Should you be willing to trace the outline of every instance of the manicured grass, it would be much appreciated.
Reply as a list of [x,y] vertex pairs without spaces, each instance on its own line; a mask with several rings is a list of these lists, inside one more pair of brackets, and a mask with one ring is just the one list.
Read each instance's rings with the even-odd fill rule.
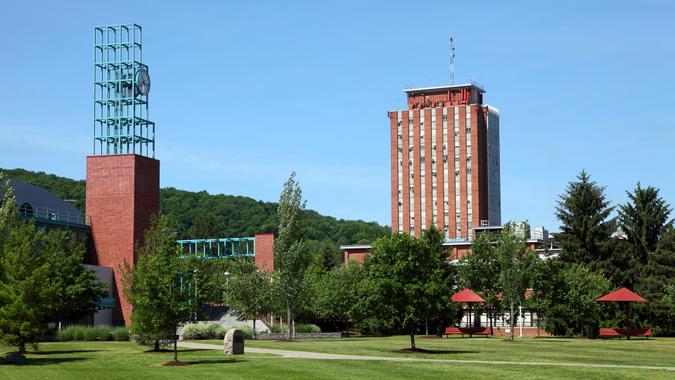
[[[663,371],[627,369],[577,368],[546,366],[497,365],[444,363],[403,363],[358,361],[291,359],[268,355],[248,354],[232,358],[224,357],[219,350],[181,350],[179,358],[194,364],[186,367],[165,367],[161,365],[173,358],[171,353],[143,353],[147,348],[128,342],[62,342],[40,344],[40,354],[28,354],[28,363],[22,366],[0,365],[0,379],[162,379],[187,378],[208,379],[237,378],[246,379],[277,378],[312,379],[320,378],[333,379],[365,378],[370,379],[435,379],[454,377],[471,378],[589,378],[593,379],[616,378],[675,378],[675,373]],[[430,348],[466,343],[462,350],[492,350],[482,355],[478,352],[450,353],[429,356],[436,358],[442,357],[459,358],[469,354],[486,360],[491,352],[506,353],[511,346],[521,354],[514,354],[521,360],[531,361],[529,354],[536,353],[536,348],[524,349],[525,345],[532,344],[539,348],[564,350],[560,360],[569,360],[568,355],[575,348],[566,348],[565,344],[572,345],[590,355],[608,360],[605,347],[598,354],[593,346],[596,341],[567,340],[544,341],[530,340],[510,344],[496,339],[435,341],[420,340],[420,346]],[[248,346],[270,346],[274,348],[295,349],[322,348],[311,351],[360,353],[397,355],[387,351],[389,347],[400,348],[406,337],[386,338],[356,338],[338,341],[276,342],[246,342]],[[643,342],[598,342],[603,345],[617,343],[625,343],[633,346],[632,354],[642,355],[641,351],[646,348],[651,354],[658,353],[657,363],[664,366],[672,362],[674,339]],[[10,347],[0,347],[0,352],[12,351]],[[349,351],[356,346],[359,352]],[[494,357],[496,361],[504,357]]]
[[[454,335],[447,339],[427,339],[417,336],[416,347],[431,350],[438,350],[437,354],[400,354],[393,351],[409,347],[409,337],[405,336],[372,338],[368,337],[345,338],[338,340],[299,340],[294,342],[272,341],[245,341],[248,347],[266,348],[354,355],[446,359],[545,362],[565,362],[578,363],[644,365],[675,367],[675,338],[660,338],[621,340],[616,339],[606,340],[597,340],[565,338],[525,338],[510,342],[501,337],[486,337],[462,338]],[[222,345],[222,341],[207,341],[210,343]]]

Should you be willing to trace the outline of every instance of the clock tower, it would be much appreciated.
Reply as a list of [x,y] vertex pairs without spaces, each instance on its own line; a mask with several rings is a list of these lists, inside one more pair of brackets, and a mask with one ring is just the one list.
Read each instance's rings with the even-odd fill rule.
[[114,275],[114,291],[117,304],[113,312],[113,324],[130,326],[132,307],[124,297],[120,271],[125,262],[133,265],[136,260],[135,247],[141,243],[152,215],[159,213],[159,161],[155,159],[155,125],[148,117],[150,82],[149,67],[143,63],[142,28],[134,23],[124,25],[100,26],[94,28],[93,125],[93,150],[86,163],[86,211],[88,222],[91,226],[94,257],[93,261],[98,265],[112,268]]

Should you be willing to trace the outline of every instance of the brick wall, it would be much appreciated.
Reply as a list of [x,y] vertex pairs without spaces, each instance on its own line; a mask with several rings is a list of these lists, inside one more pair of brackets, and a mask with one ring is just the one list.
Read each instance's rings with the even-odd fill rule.
[[265,270],[274,271],[274,254],[273,250],[274,238],[274,233],[266,233],[264,234],[255,234],[255,262],[258,269],[262,271]]
[[93,247],[93,264],[113,268],[114,286],[113,293],[118,303],[117,307],[113,310],[113,323],[123,323],[130,326],[132,308],[124,296],[120,273],[120,267],[126,262],[135,263],[135,244],[142,242],[144,232],[149,225],[150,216],[159,212],[159,182],[160,168],[159,161],[139,155],[129,154],[125,155],[93,156],[87,157],[86,200],[86,209],[88,218],[91,224]]

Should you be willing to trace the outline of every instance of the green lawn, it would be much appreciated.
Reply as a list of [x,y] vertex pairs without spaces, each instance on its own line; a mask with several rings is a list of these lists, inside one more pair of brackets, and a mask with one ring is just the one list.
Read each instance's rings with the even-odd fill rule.
[[[426,339],[417,336],[416,343],[417,347],[440,352],[432,355],[402,355],[393,351],[403,348],[409,347],[409,336],[395,336],[380,338],[348,338],[337,340],[306,340],[293,342],[271,341],[246,341],[249,347],[269,348],[357,355],[423,357],[437,359],[464,359],[510,361],[547,361],[604,364],[650,365],[675,367],[675,338],[660,338],[621,340],[617,339],[597,340],[565,338],[525,338],[510,342],[501,337],[486,337],[463,338],[456,336],[446,339]],[[222,341],[209,341],[209,343],[222,344]]]
[[[163,367],[163,363],[172,359],[172,353],[143,353],[148,348],[125,342],[74,342],[70,343],[45,343],[40,345],[40,353],[28,355],[29,363],[23,366],[0,365],[0,379],[131,379],[230,378],[259,379],[263,378],[334,379],[364,378],[371,379],[437,379],[450,377],[477,378],[495,377],[510,378],[643,378],[647,377],[675,379],[675,372],[655,370],[580,368],[537,366],[442,363],[406,363],[291,359],[268,355],[247,354],[233,358],[225,358],[219,350],[181,350],[179,358],[194,364],[186,367]],[[431,340],[419,339],[418,346],[448,352],[421,357],[464,359],[537,361],[545,360],[550,361],[641,364],[675,366],[675,339],[657,339],[646,341],[597,341],[566,339],[528,339],[509,344],[497,338],[476,338],[470,339]],[[392,350],[405,346],[406,337],[385,338],[353,338],[336,341],[320,341],[282,342],[246,341],[247,346],[338,353],[397,356]],[[9,351],[13,348],[0,347],[0,352]]]

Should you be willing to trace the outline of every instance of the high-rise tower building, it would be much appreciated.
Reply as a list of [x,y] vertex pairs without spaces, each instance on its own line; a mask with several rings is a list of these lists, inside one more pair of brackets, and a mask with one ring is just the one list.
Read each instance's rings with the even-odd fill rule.
[[95,264],[114,269],[114,296],[119,302],[113,312],[113,323],[129,325],[132,307],[123,295],[120,268],[125,262],[133,265],[136,260],[135,246],[143,241],[144,231],[148,228],[151,215],[159,212],[159,161],[154,158],[155,124],[149,120],[148,115],[150,80],[148,70],[142,59],[142,29],[137,24],[94,27],[94,113],[93,120],[94,138],[93,155],[87,157],[86,184],[86,215],[91,226]]
[[499,129],[499,110],[483,104],[484,89],[475,84],[459,84],[406,90],[408,107],[404,110],[389,112],[391,139],[391,182],[392,230],[418,236],[433,223],[449,240],[469,240],[473,238],[473,229],[482,226],[501,225]]

